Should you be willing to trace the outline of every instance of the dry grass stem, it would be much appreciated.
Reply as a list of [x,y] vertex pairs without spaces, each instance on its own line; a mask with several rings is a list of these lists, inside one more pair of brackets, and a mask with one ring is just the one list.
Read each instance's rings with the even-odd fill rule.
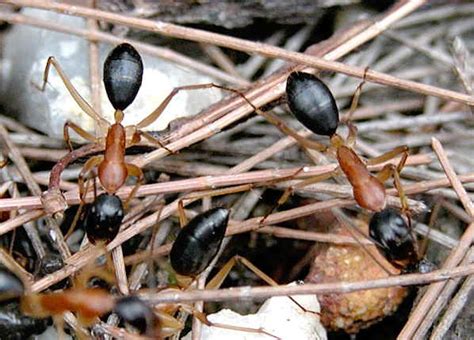
[[339,292],[347,293],[362,290],[382,288],[396,286],[404,286],[417,285],[440,281],[445,282],[449,279],[470,275],[474,272],[474,264],[448,269],[437,270],[426,274],[409,274],[396,276],[380,279],[363,281],[341,282],[318,284],[306,284],[298,286],[252,287],[231,288],[215,290],[199,290],[154,294],[148,297],[150,302],[156,304],[160,303],[186,302],[191,302],[200,300],[205,301],[229,301],[243,299],[261,299],[273,296],[303,295],[306,294],[329,294]]
[[[127,205],[118,235],[106,246],[90,244],[82,224],[89,205],[78,215],[79,223],[66,242],[58,224],[64,211],[63,230],[74,207],[80,203],[78,177],[85,161],[105,150],[99,142],[82,145],[69,152],[62,140],[48,137],[0,114],[0,141],[5,147],[0,153],[0,235],[10,251],[0,249],[0,262],[23,277],[33,292],[41,292],[87,268],[104,254],[120,295],[138,294],[151,303],[193,303],[197,311],[203,311],[204,302],[258,300],[274,296],[345,293],[396,286],[428,285],[398,337],[402,339],[426,337],[444,307],[450,303],[430,338],[443,339],[468,299],[473,282],[472,243],[474,236],[474,162],[469,153],[472,149],[473,71],[469,62],[472,40],[474,4],[428,6],[426,0],[400,1],[382,14],[353,22],[342,29],[326,32],[330,38],[315,43],[320,27],[311,25],[292,26],[276,25],[279,31],[267,32],[265,27],[253,41],[152,19],[161,14],[143,17],[144,12],[124,8],[116,12],[97,9],[95,0],[85,1],[89,7],[48,0],[0,0],[4,4],[41,9],[83,18],[85,25],[76,27],[13,11],[0,11],[0,21],[16,25],[24,25],[77,37],[87,42],[89,74],[83,78],[90,82],[92,108],[100,110],[100,70],[99,45],[127,42],[136,47],[138,51],[206,75],[241,92],[252,104],[233,92],[220,91],[225,97],[193,116],[173,120],[165,131],[150,131],[166,148],[145,141],[126,149],[126,161],[143,169],[145,179]],[[181,201],[188,220],[211,207],[229,207],[232,213],[219,255],[231,257],[244,245],[253,263],[267,249],[275,260],[282,251],[285,258],[271,274],[280,282],[303,278],[323,244],[370,248],[382,258],[366,232],[355,233],[359,224],[366,224],[374,215],[358,206],[353,197],[354,188],[339,167],[333,138],[315,135],[288,113],[286,81],[291,71],[315,73],[325,81],[337,100],[341,123],[336,132],[343,138],[349,135],[350,122],[357,127],[356,143],[347,142],[365,163],[404,144],[409,148],[407,161],[399,176],[407,200],[415,233],[432,242],[420,246],[428,259],[443,264],[441,269],[425,274],[394,275],[371,280],[309,284],[294,286],[256,287],[256,280],[247,286],[205,290],[206,278],[221,256],[216,257],[195,285],[181,291],[167,289],[174,274],[167,257],[179,228],[178,206]],[[19,238],[24,238],[23,225],[39,259],[59,251],[63,262],[50,274],[33,275],[24,269]],[[120,326],[116,314],[93,326],[89,336],[135,338]],[[386,179],[386,207],[402,208],[398,182]],[[105,189],[96,181],[84,197],[84,203],[93,202]],[[123,201],[128,198],[135,185],[133,177],[115,192]],[[361,78],[366,80],[354,113],[350,103]],[[367,168],[375,174],[389,164],[398,165],[400,157]],[[68,312],[63,318],[74,329],[83,328],[74,315]],[[192,339],[201,338],[200,320],[193,317]],[[181,50],[193,49],[192,58],[157,43]],[[350,234],[336,233],[333,228],[347,225]],[[185,322],[189,310],[183,310],[176,317]],[[60,212],[53,215],[49,202],[61,207]],[[314,183],[306,186],[301,182],[317,176]],[[140,0],[132,4],[136,8],[144,5]],[[313,145],[330,146],[323,151]],[[285,190],[288,200],[279,199]],[[2,164],[8,156],[12,164]]]

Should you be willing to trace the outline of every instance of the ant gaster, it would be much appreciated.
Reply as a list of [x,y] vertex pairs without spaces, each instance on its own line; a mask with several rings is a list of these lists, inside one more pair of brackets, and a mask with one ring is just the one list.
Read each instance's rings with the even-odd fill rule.
[[224,238],[229,218],[229,210],[224,208],[214,208],[196,216],[180,231],[175,241],[170,253],[170,261],[173,268],[179,275],[194,277],[198,275],[205,270],[216,255]]
[[[400,184],[398,174],[405,163],[408,153],[408,148],[404,145],[366,162],[369,164],[374,164],[383,162],[392,158],[399,154],[403,154],[398,166],[386,165],[376,177],[369,172],[366,165],[356,153],[352,147],[355,142],[356,128],[348,122],[349,132],[346,142],[336,132],[339,122],[339,112],[334,97],[328,87],[318,78],[311,74],[300,72],[292,72],[288,78],[286,89],[288,104],[295,118],[307,128],[316,134],[330,137],[332,147],[336,149],[336,157],[340,167],[353,187],[354,198],[361,207],[373,211],[380,211],[384,209],[386,204],[386,194],[383,182],[392,175],[399,193],[402,204],[404,210],[408,209],[407,203]],[[351,114],[355,108],[362,83],[355,94],[351,109]],[[307,179],[294,187],[304,186],[321,179]],[[320,150],[326,149],[322,144]]]

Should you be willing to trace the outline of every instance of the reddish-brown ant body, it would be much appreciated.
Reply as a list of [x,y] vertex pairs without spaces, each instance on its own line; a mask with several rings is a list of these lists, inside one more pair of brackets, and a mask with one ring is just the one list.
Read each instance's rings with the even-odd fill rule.
[[[334,97],[328,87],[318,78],[311,74],[300,72],[293,72],[288,76],[286,91],[288,104],[293,115],[307,128],[316,134],[330,137],[331,145],[336,151],[336,156],[340,168],[352,185],[354,198],[361,207],[375,212],[384,210],[386,203],[386,194],[383,182],[392,175],[401,198],[403,210],[409,209],[401,187],[398,174],[404,165],[408,154],[408,148],[404,146],[399,147],[365,163],[356,153],[352,147],[355,142],[356,130],[352,124],[348,123],[349,133],[346,142],[336,132],[339,122],[339,112]],[[403,154],[398,166],[386,165],[376,177],[369,172],[366,164],[374,164],[386,161],[399,154]],[[301,182],[294,187],[300,187],[322,180],[318,177]],[[355,109],[361,86],[359,86],[355,94],[351,108],[351,112]],[[320,150],[327,149],[322,144]],[[334,174],[320,176],[326,178]],[[284,199],[288,196],[290,192],[286,192]]]

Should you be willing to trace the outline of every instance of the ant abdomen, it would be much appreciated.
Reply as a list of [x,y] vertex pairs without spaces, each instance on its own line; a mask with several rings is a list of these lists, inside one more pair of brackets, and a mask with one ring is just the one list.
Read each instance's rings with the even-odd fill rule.
[[85,217],[85,228],[89,241],[93,244],[100,242],[105,242],[107,243],[114,239],[118,232],[124,216],[124,210],[122,202],[118,196],[112,194],[104,193],[99,195],[90,206]]
[[184,227],[180,231],[175,241],[170,253],[170,258],[171,264],[174,270],[181,275],[194,277],[201,273],[210,263],[216,255],[225,235],[229,217],[229,210],[224,208],[214,208],[196,216]]
[[391,209],[385,209],[380,212],[375,213],[370,220],[369,231],[371,238],[375,240],[377,247],[385,256],[391,262],[402,262],[406,264],[410,264],[418,262],[418,257],[416,247],[416,240],[405,220],[399,213]]
[[104,68],[103,79],[108,97],[114,109],[122,111],[132,103],[136,96],[142,83],[143,67],[143,63],[139,54],[133,46],[127,43],[123,43],[114,48],[107,57],[104,63]]
[[6,301],[19,298],[25,294],[25,288],[23,282],[16,276],[6,269],[0,267],[0,302]]
[[155,335],[159,334],[159,322],[150,306],[148,305],[139,298],[135,296],[129,296],[118,299],[113,311],[127,323],[136,328],[141,334],[150,335]]
[[293,115],[307,128],[316,134],[321,135],[332,136],[335,132],[339,123],[339,112],[334,97],[328,87],[318,78],[312,74],[300,72],[292,72],[287,80],[286,91],[288,104]]

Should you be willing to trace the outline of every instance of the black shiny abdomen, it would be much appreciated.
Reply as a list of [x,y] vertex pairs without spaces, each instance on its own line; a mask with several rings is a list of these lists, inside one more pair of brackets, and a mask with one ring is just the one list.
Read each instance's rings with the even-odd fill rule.
[[123,110],[131,104],[135,98],[138,92],[142,82],[143,69],[143,65],[141,57],[134,47],[127,43],[123,43],[114,48],[107,57],[104,63],[104,68],[103,79],[108,97],[113,107],[117,110]]
[[139,298],[135,296],[129,296],[118,299],[116,304],[114,308],[114,312],[121,318],[126,322],[134,327],[139,330],[141,334],[146,334],[153,335],[154,331],[157,327],[159,322],[152,309],[144,302]]
[[90,205],[85,218],[85,228],[89,241],[93,244],[95,244],[102,241],[107,243],[113,240],[118,233],[121,224],[124,216],[124,211],[122,202],[118,196],[104,193],[96,197],[95,201]]
[[370,220],[369,229],[370,236],[376,241],[378,249],[383,252],[388,260],[393,261],[406,261],[409,263],[413,263],[417,262],[416,244],[416,240],[404,219],[399,213],[391,209],[384,209],[383,211],[375,213]]
[[21,312],[20,303],[17,301],[13,301],[0,305],[0,339],[5,340],[20,340],[29,339],[33,335],[37,335],[43,333],[51,322],[50,318],[41,319],[29,317],[25,315]]
[[23,282],[15,275],[8,270],[0,266],[0,302],[7,301],[13,299],[17,299],[21,297],[25,292],[25,288]]
[[311,74],[300,72],[292,72],[287,80],[286,91],[288,104],[293,115],[307,128],[316,134],[321,135],[332,136],[336,131],[339,121],[339,112],[334,97],[328,87],[318,78]]
[[229,210],[224,208],[214,208],[196,216],[180,231],[174,243],[170,253],[170,259],[173,269],[179,274],[186,276],[196,276],[202,272],[210,263],[216,255],[224,237],[229,217]]

